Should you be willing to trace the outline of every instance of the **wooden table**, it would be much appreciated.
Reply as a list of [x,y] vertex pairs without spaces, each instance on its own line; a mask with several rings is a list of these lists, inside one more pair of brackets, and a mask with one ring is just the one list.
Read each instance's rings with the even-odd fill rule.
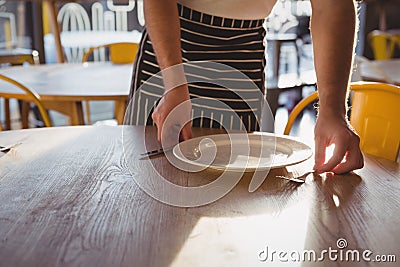
[[116,42],[132,42],[139,43],[141,38],[141,33],[136,30],[131,31],[66,31],[61,33],[60,36],[63,47],[67,48],[86,47],[84,48],[97,46]]
[[[110,63],[100,62],[97,63],[89,62],[88,63],[68,64],[58,64],[38,65],[26,67],[18,66],[0,69],[0,73],[16,80],[20,82],[29,88],[34,89],[40,96],[46,108],[58,111],[70,117],[72,125],[80,125],[84,124],[82,101],[95,101],[99,100],[115,102],[115,116],[118,122],[122,125],[130,88],[132,69],[133,65],[127,64],[118,65]],[[9,97],[19,93],[11,86],[0,80],[1,92],[8,92]]]
[[388,30],[385,32],[393,36],[400,36],[400,29],[389,29],[391,30]]
[[362,62],[360,65],[361,72],[361,76],[364,80],[368,81],[385,82],[394,84],[400,86],[400,59],[393,59],[389,60],[381,60]]
[[[337,242],[341,237],[347,241],[347,248],[342,250],[372,251],[370,258],[380,255],[395,255],[399,261],[400,233],[399,215],[400,209],[400,164],[366,155],[364,168],[352,174],[338,176],[308,177],[307,182],[301,185],[275,178],[276,174],[285,172],[302,173],[311,168],[313,159],[288,169],[278,169],[270,173],[262,186],[253,193],[247,192],[249,180],[246,175],[235,188],[223,198],[211,204],[196,208],[171,207],[155,200],[141,190],[134,181],[124,160],[122,141],[123,131],[121,126],[80,126],[0,132],[1,145],[22,143],[7,154],[0,156],[0,266],[265,266],[271,262],[271,256],[263,263],[267,251],[292,251],[315,250],[319,256],[322,250],[338,249]],[[216,172],[208,170],[196,174],[179,171],[170,165],[163,155],[151,159],[137,160],[136,167],[143,177],[148,177],[150,162],[170,180],[178,184],[193,186],[207,183],[216,176]],[[396,263],[376,264],[362,260],[356,263],[330,260],[325,253],[325,260],[321,262],[306,261],[284,266],[396,266]],[[143,128],[133,126],[124,132],[124,142],[131,142],[133,150],[128,152],[133,158],[143,151]],[[149,148],[156,145],[154,128],[150,128],[146,139]],[[281,262],[275,253],[272,266],[278,266]],[[196,135],[206,133],[194,130]]]
[[2,64],[17,65],[21,65],[25,63],[34,64],[39,64],[39,56],[37,51],[35,50],[20,48],[14,48],[12,49],[0,49],[0,65]]

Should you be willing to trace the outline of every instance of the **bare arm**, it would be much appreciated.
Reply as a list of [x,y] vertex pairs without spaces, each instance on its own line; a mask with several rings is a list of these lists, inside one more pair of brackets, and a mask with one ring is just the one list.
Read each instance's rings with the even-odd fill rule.
[[144,12],[146,23],[146,28],[149,34],[153,47],[155,50],[159,66],[162,70],[173,65],[182,63],[180,36],[180,27],[176,0],[144,0]]
[[[180,25],[176,0],[144,0],[144,12],[146,23],[146,28],[153,46],[159,66],[162,71],[163,79],[166,90],[175,89],[165,93],[163,97],[154,111],[152,117],[158,128],[158,140],[162,141],[162,135],[163,127],[166,133],[170,133],[169,129],[174,126],[178,125],[182,127],[184,123],[189,119],[190,113],[189,94],[184,75],[183,68],[178,67],[170,68],[182,63],[180,29]],[[185,140],[191,138],[191,129],[189,123],[182,129],[180,139]],[[174,111],[184,115],[171,121],[171,119],[166,120],[168,115],[180,104],[181,112]],[[176,87],[177,84],[183,84],[183,85]],[[181,105],[183,103],[187,104]]]
[[[314,47],[314,57],[317,76],[320,104],[315,133],[316,154],[315,157],[316,163],[315,167],[318,172],[333,171],[340,174],[363,166],[363,158],[359,148],[359,138],[354,132],[348,124],[346,116],[346,105],[348,86],[352,63],[356,24],[356,14],[355,5],[353,0],[311,0],[313,13],[311,20],[311,30]],[[335,144],[334,154],[325,165],[325,148],[331,144]],[[340,163],[345,156],[346,162]]]
[[321,108],[321,112],[332,112],[332,108],[336,115],[345,116],[345,101],[349,78],[353,53],[353,47],[355,32],[355,25],[356,21],[354,4],[352,0],[342,0],[338,1],[332,0],[312,0],[313,14],[311,20],[312,37],[314,45],[314,52],[315,64],[318,80],[318,85]]

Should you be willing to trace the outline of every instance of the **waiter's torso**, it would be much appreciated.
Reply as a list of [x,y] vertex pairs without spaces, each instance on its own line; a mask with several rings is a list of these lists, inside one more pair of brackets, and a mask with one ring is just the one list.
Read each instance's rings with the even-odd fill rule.
[[178,0],[177,2],[192,9],[209,14],[227,18],[246,19],[262,19],[267,17],[270,13],[277,0]]

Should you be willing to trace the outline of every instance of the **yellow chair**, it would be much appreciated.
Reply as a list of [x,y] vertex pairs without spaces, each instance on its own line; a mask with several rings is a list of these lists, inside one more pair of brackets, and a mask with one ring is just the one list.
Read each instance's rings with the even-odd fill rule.
[[[353,93],[352,98],[350,122],[360,137],[360,144],[361,150],[367,153],[395,161],[398,157],[400,142],[400,87],[384,83],[362,82],[358,82],[350,84],[350,89]],[[288,135],[296,118],[307,105],[318,99],[318,92],[314,93],[305,98],[298,103],[293,110],[290,115],[283,134]]]
[[[137,43],[123,42],[119,42],[117,43],[111,43],[98,46],[90,48],[83,56],[82,61],[83,63],[88,61],[89,57],[93,54],[94,51],[101,49],[108,49],[109,60],[114,64],[132,64],[135,60],[137,52],[139,47]],[[86,101],[85,106],[86,116],[86,120],[87,124],[91,124],[90,113],[90,108],[89,103],[90,102]]]
[[396,44],[396,37],[385,32],[384,31],[374,30],[368,34],[368,39],[373,51],[374,56],[375,60],[384,60],[392,58],[394,53],[394,49]]
[[118,43],[111,43],[98,46],[90,48],[87,52],[83,55],[82,62],[87,62],[89,57],[96,50],[103,49],[108,49],[109,55],[109,61],[110,61],[115,64],[130,64],[134,62],[135,60],[138,49],[138,43],[120,42]]
[[[26,101],[35,103],[42,117],[45,126],[47,127],[51,127],[51,122],[49,116],[40,99],[40,96],[33,90],[26,87],[20,83],[13,79],[8,77],[1,74],[0,75],[0,80],[2,80],[16,87],[25,92],[25,94],[22,94],[18,92],[7,91],[0,88],[0,97],[1,97],[8,100],[8,99],[12,98]],[[7,106],[8,101],[6,102],[5,100],[5,113],[9,112],[9,106]],[[2,130],[2,127],[0,123],[0,130]]]

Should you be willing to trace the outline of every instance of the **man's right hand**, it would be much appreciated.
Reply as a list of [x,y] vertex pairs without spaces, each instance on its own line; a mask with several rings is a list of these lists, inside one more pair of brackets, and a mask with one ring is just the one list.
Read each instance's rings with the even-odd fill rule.
[[170,147],[174,145],[179,141],[187,140],[192,138],[191,119],[191,107],[190,98],[187,85],[185,84],[166,92],[159,102],[157,106],[153,111],[152,118],[157,127],[157,137],[159,142],[161,142],[163,147]]

